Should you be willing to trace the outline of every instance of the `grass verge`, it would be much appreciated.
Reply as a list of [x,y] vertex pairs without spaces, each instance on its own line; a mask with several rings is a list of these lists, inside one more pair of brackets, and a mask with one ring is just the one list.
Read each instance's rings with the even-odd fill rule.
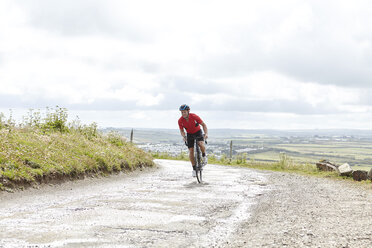
[[39,129],[14,129],[10,133],[4,129],[0,131],[1,150],[0,151],[0,189],[23,187],[38,182],[38,183],[71,178],[79,178],[89,174],[105,174],[122,171],[130,171],[139,167],[150,166],[154,165],[152,157],[148,154],[122,139],[120,136],[112,134],[105,136],[98,134],[91,137],[75,131],[61,133],[57,132],[44,133]]
[[[288,156],[284,153],[280,153],[278,162],[259,162],[252,160],[248,161],[243,158],[245,157],[236,157],[231,160],[227,159],[224,155],[221,159],[217,159],[213,154],[208,156],[208,164],[215,164],[233,166],[237,166],[250,168],[262,170],[266,170],[284,172],[294,173],[327,178],[342,179],[353,181],[352,177],[339,176],[337,172],[327,172],[318,170],[315,164],[304,163],[302,164],[295,162]],[[178,160],[189,161],[188,157],[184,152],[177,156],[171,156],[167,153],[152,153],[152,156],[156,159],[165,159]],[[363,181],[360,183],[371,183],[371,181]]]
[[117,133],[112,133],[104,135],[97,131],[95,123],[89,126],[76,125],[74,126],[67,126],[64,122],[60,125],[54,120],[50,123],[40,123],[43,125],[21,125],[17,127],[14,125],[0,125],[0,190],[8,190],[26,187],[39,183],[44,183],[69,179],[82,178],[88,175],[106,175],[112,173],[123,171],[129,171],[144,167],[150,167],[154,165],[153,159],[151,155],[145,152],[126,140]]

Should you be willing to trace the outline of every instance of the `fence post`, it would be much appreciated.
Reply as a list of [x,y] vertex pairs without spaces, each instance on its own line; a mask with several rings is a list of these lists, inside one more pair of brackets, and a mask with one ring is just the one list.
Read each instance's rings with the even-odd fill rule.
[[131,130],[130,139],[130,143],[133,143],[133,129]]
[[231,139],[230,146],[230,163],[232,160],[232,152],[233,142]]

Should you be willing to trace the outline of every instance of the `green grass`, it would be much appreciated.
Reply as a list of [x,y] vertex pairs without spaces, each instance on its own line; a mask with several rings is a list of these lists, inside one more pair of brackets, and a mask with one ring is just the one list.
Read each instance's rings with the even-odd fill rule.
[[[284,153],[280,153],[277,157],[275,162],[265,162],[253,160],[247,160],[244,155],[239,156],[235,156],[231,161],[225,156],[220,159],[218,159],[212,154],[208,156],[208,164],[216,164],[232,166],[237,166],[251,168],[255,169],[276,171],[283,172],[295,173],[320,177],[351,180],[351,177],[343,177],[339,176],[337,172],[327,172],[319,171],[314,163],[300,163],[294,160],[290,157]],[[167,159],[189,161],[188,155],[184,153],[177,156],[171,156],[166,153],[153,153],[152,156],[156,159]],[[371,183],[368,180],[367,183]]]
[[[266,162],[251,160],[247,160],[244,155],[240,156],[236,156],[231,160],[224,156],[222,158],[218,159],[212,154],[208,156],[208,163],[211,164],[229,165],[236,166],[240,166],[258,169],[272,170],[277,171],[287,171],[302,172],[310,174],[313,174],[318,172],[315,164],[311,164],[305,163],[304,164],[296,163],[289,157],[285,154],[281,154],[277,158],[275,162]],[[167,153],[153,153],[152,156],[156,159],[167,159],[178,160],[189,161],[188,154],[182,153],[177,156],[171,156]]]
[[44,179],[51,178],[74,177],[88,173],[94,174],[103,173],[110,173],[125,170],[133,170],[138,167],[147,166],[153,166],[152,157],[148,154],[122,139],[119,143],[120,137],[106,136],[98,134],[92,137],[87,136],[78,131],[62,132],[51,132],[45,133],[39,129],[27,129],[14,129],[10,133],[5,129],[0,130],[0,139],[1,143],[0,158],[0,179],[3,183],[0,187],[15,185],[25,183],[30,183]]
[[67,126],[65,121],[61,122],[57,117],[56,123],[52,122],[37,123],[37,125],[6,125],[6,123],[0,123],[0,190],[27,186],[35,183],[46,182],[50,180],[62,180],[70,178],[78,178],[88,175],[102,175],[122,171],[128,171],[146,166],[150,167],[154,165],[153,159],[151,155],[145,152],[126,140],[117,133],[110,133],[106,135],[97,132],[95,124],[87,126],[80,125],[71,126]]
[[372,167],[372,160],[371,143],[367,143],[359,142],[361,143],[349,142],[328,142],[330,143],[316,144],[264,144],[270,150],[264,150],[260,152],[252,154],[248,154],[249,158],[263,162],[276,162],[281,151],[290,156],[296,163],[309,163],[314,164],[323,158],[339,164],[348,163],[356,169],[361,169],[369,171]]

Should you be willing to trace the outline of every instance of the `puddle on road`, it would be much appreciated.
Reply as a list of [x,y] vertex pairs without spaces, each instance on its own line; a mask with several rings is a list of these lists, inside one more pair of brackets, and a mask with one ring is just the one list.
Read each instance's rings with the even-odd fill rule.
[[6,202],[0,206],[0,247],[38,246],[43,247],[108,247],[112,246],[129,247],[155,247],[171,245],[175,247],[199,246],[204,247],[218,246],[228,240],[230,235],[235,232],[239,225],[250,217],[250,209],[256,202],[257,195],[261,195],[271,188],[267,184],[265,174],[247,169],[210,165],[206,167],[203,176],[205,183],[199,184],[191,176],[189,163],[180,161],[156,160],[160,167],[159,171],[131,176],[123,175],[122,179],[108,180],[66,190],[62,187],[51,192],[25,197]]

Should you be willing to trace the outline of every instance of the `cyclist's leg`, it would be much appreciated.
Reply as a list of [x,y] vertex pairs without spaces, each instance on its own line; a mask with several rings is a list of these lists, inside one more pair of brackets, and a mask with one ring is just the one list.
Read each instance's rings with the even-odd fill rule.
[[192,134],[187,134],[187,142],[189,150],[189,155],[190,161],[192,165],[193,168],[195,168],[195,163],[194,148],[194,144],[195,136],[191,135]]
[[202,153],[205,153],[206,151],[205,145],[204,141],[198,141],[198,144],[200,148]]
[[202,153],[205,154],[205,149],[206,151],[205,147],[203,134],[201,130],[197,133],[197,142],[200,148]]
[[193,167],[195,167],[195,159],[194,152],[194,148],[189,148],[189,158]]
[[208,160],[206,156],[206,150],[205,146],[204,139],[203,135],[201,131],[199,131],[197,139],[197,143],[200,148],[200,150],[202,154],[202,166],[205,166],[208,162]]

